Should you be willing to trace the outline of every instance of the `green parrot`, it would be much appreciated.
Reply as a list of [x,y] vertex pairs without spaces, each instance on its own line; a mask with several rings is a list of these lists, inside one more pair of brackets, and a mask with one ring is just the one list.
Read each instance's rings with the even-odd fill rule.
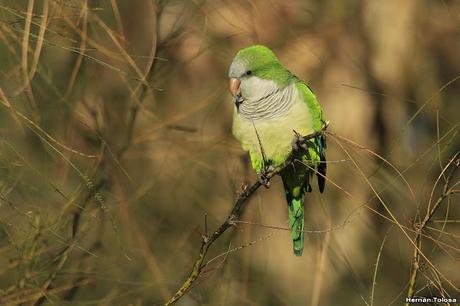
[[[258,174],[264,175],[268,170],[283,164],[289,156],[299,141],[299,135],[307,135],[321,129],[324,123],[321,107],[311,89],[302,81],[285,68],[270,49],[261,45],[255,45],[239,50],[229,68],[229,89],[234,97],[233,134],[240,142],[244,150],[249,152],[252,166]],[[304,246],[304,194],[312,191],[310,183],[316,168],[318,185],[321,193],[325,190],[326,160],[325,156],[326,142],[325,136],[321,135],[311,140],[294,152],[295,161],[292,166],[286,168],[280,173],[284,187],[287,200],[294,254],[301,257]]]

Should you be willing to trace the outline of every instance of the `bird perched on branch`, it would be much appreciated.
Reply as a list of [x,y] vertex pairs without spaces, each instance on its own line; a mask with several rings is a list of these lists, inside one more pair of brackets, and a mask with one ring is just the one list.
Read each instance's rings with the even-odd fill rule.
[[311,89],[282,65],[270,49],[261,45],[255,45],[239,50],[229,68],[229,89],[234,97],[233,134],[241,143],[243,149],[249,152],[252,166],[261,176],[262,182],[269,171],[273,171],[274,167],[282,165],[290,156],[295,158],[293,164],[285,169],[280,173],[283,183],[288,204],[289,217],[294,254],[301,257],[304,247],[304,193],[313,191],[310,182],[316,171],[320,193],[324,192],[326,169],[326,160],[325,156],[326,140],[324,135],[302,142],[302,136],[318,131],[323,127],[324,122],[321,107]]

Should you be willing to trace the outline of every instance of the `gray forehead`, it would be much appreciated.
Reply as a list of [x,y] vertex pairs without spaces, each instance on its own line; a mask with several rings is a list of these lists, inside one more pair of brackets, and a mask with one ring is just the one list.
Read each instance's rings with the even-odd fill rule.
[[239,59],[235,59],[231,64],[229,68],[228,74],[229,78],[238,78],[245,74],[247,69],[247,65],[246,61]]

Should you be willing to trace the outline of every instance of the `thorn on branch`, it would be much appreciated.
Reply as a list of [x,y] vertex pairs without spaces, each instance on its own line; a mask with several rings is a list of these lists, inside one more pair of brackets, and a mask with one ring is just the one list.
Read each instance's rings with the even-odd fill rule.
[[249,186],[249,184],[245,182],[242,182],[240,186],[240,190],[238,190],[237,189],[236,194],[239,196],[245,193],[247,190]]
[[237,216],[236,216],[233,214],[228,218],[227,223],[231,226],[232,226],[236,227],[237,225]]

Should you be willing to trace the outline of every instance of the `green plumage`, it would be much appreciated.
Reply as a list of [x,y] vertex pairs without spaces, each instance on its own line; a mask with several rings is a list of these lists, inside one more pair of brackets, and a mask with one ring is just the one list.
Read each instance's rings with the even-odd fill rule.
[[[282,164],[292,152],[292,143],[295,136],[294,131],[302,135],[306,135],[321,129],[324,123],[321,108],[314,94],[308,86],[283,67],[271,50],[263,46],[257,45],[240,50],[231,65],[229,71],[229,78],[238,79],[241,83],[240,93],[243,103],[234,111],[233,132],[236,138],[240,140],[243,148],[249,152],[253,168],[260,174],[268,163],[276,167]],[[324,136],[320,136],[314,139],[307,141],[306,148],[293,152],[295,159],[293,165],[283,170],[281,175],[288,205],[288,211],[294,254],[298,256],[302,255],[304,244],[304,202],[305,194],[312,191],[311,180],[316,171],[319,191],[324,192],[326,170],[325,155],[326,141]]]
[[[307,150],[302,150],[295,152],[295,161],[291,167],[287,167],[281,174],[286,198],[288,204],[289,220],[291,231],[291,235],[293,242],[293,248],[295,255],[300,256],[302,255],[304,244],[304,201],[305,193],[312,191],[310,181],[314,173],[313,169],[317,166],[320,159],[321,151],[319,146],[316,140],[307,141]],[[320,191],[323,191],[324,185],[319,184]]]
[[288,206],[289,223],[291,228],[291,237],[293,241],[293,248],[295,255],[299,256],[302,255],[304,244],[304,195],[309,187],[309,172],[303,165],[299,164],[284,170],[282,174],[282,179],[285,191],[285,195],[287,200]]

